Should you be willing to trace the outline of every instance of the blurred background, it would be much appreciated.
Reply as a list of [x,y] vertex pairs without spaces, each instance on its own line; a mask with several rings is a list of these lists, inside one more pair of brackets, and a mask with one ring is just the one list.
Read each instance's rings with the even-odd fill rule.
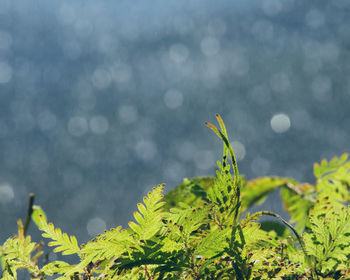
[[[203,123],[207,121],[215,122],[215,113],[220,113],[225,121],[238,161],[240,172],[249,179],[266,175],[290,176],[298,180],[313,183],[312,164],[322,158],[330,158],[349,151],[350,97],[350,1],[291,0],[213,1],[206,0],[146,1],[91,1],[87,0],[37,1],[0,0],[0,243],[16,231],[16,219],[25,217],[29,192],[35,192],[37,204],[41,205],[53,223],[85,242],[106,228],[127,224],[137,203],[155,185],[166,182],[166,190],[172,189],[186,177],[214,175],[217,160],[221,157],[222,143]],[[277,192],[264,207],[280,213],[282,208]]]

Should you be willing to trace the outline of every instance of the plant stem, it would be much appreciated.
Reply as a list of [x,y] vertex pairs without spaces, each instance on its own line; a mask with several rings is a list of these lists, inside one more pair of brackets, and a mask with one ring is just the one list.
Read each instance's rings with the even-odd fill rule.
[[253,214],[252,216],[258,216],[265,215],[272,216],[277,218],[283,223],[291,229],[295,235],[298,241],[305,256],[307,255],[305,250],[305,246],[303,241],[301,237],[294,227],[289,223],[285,220],[279,215],[273,212],[269,211],[260,211],[258,212]]
[[31,219],[31,216],[33,212],[33,206],[35,197],[34,193],[30,193],[29,196],[29,200],[28,204],[27,213],[24,226],[24,235],[25,237],[28,230]]
[[148,271],[148,270],[146,263],[144,266],[145,272],[146,275],[148,280],[152,280],[152,278]]

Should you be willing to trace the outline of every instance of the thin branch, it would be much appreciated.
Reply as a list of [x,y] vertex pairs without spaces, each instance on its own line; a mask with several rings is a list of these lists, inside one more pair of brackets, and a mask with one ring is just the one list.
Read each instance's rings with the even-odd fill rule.
[[304,241],[303,242],[302,238],[293,226],[285,220],[279,215],[273,212],[269,211],[260,211],[258,212],[253,214],[252,216],[258,216],[265,215],[272,216],[277,218],[288,227],[292,230],[296,237],[300,245],[302,250],[306,257],[307,254],[306,253]]
[[27,213],[24,226],[24,234],[25,236],[28,230],[31,219],[31,216],[33,212],[33,208],[34,200],[35,196],[34,193],[30,193],[29,196],[29,200],[28,204]]
[[145,273],[148,280],[152,280],[152,276],[150,275],[146,264],[144,266]]
[[49,262],[50,255],[53,250],[52,249],[48,249],[48,250],[44,256],[43,261],[43,266],[47,265]]
[[300,196],[304,199],[306,200],[314,203],[315,201],[315,199],[305,193],[296,186],[288,182],[284,183],[286,184],[281,185],[281,187],[284,187],[290,190],[295,193],[295,194]]
[[299,195],[303,195],[303,192],[297,188],[297,187],[292,184],[288,182],[283,185],[281,186],[284,186],[288,189],[294,192],[294,193]]

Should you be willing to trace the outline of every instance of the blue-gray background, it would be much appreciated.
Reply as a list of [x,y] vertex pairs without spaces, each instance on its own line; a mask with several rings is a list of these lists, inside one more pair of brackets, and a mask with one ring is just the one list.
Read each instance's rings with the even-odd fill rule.
[[[312,164],[324,157],[328,158],[349,151],[349,132],[350,114],[348,108],[350,97],[350,4],[349,0],[323,1],[302,0],[158,1],[26,1],[0,0],[0,243],[16,230],[16,218],[25,216],[28,193],[36,193],[36,203],[42,206],[50,220],[67,232],[85,241],[104,229],[129,222],[136,204],[157,183],[166,183],[168,190],[182,182],[183,177],[213,175],[222,150],[220,140],[203,125],[205,121],[215,122],[215,113],[220,113],[225,121],[239,160],[239,170],[249,178],[266,175],[291,176],[299,180],[313,182]],[[275,196],[265,207],[281,211],[281,203]]]

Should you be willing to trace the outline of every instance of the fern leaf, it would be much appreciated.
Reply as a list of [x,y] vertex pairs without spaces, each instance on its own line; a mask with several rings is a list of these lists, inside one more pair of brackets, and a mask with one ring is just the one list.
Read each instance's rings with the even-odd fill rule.
[[69,271],[66,271],[64,275],[56,279],[59,280],[69,280],[73,278],[71,276],[76,273],[82,273],[86,267],[91,261],[88,259],[82,259],[81,262],[75,265],[70,266],[68,270]]
[[[220,137],[224,144],[223,157],[223,163],[218,162],[219,171],[215,174],[217,175],[213,186],[207,191],[209,200],[216,204],[219,211],[217,216],[218,222],[220,224],[227,224],[236,225],[240,214],[240,208],[241,204],[240,199],[241,193],[240,186],[241,184],[236,160],[234,152],[228,138],[225,125],[220,115],[217,114],[216,117],[220,127],[221,131],[211,123],[208,122],[204,123]],[[227,162],[227,155],[230,153],[234,176],[233,178],[230,172],[230,166]],[[226,214],[219,214],[219,213],[225,213]]]
[[46,219],[42,216],[40,216],[41,227],[41,231],[43,231],[42,236],[49,239],[54,240],[48,243],[49,246],[57,246],[54,250],[54,252],[62,252],[62,256],[63,255],[77,254],[80,255],[80,249],[77,240],[75,236],[69,236],[65,233],[62,234],[62,232],[60,228],[55,228],[53,224],[51,223],[47,223]]
[[348,158],[348,154],[346,153],[344,153],[340,158],[334,157],[331,161],[327,162],[326,158],[322,160],[320,164],[319,163],[315,163],[314,166],[314,174],[316,178],[321,178],[326,175],[335,171],[346,163]]
[[201,255],[201,256],[210,258],[225,250],[225,248],[229,246],[228,242],[230,237],[231,229],[227,228],[224,230],[215,229],[207,234],[202,240],[196,249],[194,254],[197,255]]
[[133,222],[129,222],[129,225],[133,232],[137,235],[138,239],[143,240],[147,240],[153,237],[160,229],[162,225],[161,221],[162,217],[161,213],[162,211],[161,207],[166,203],[161,201],[163,197],[163,193],[164,185],[159,185],[155,188],[153,188],[153,191],[148,193],[148,197],[144,197],[143,201],[144,205],[139,202],[138,207],[139,212],[135,212],[134,216],[137,223]]
[[[277,244],[273,234],[260,229],[260,223],[251,222],[246,224],[242,227],[242,232],[245,240],[244,241],[248,249],[249,248],[263,247],[270,246],[276,246]],[[237,235],[236,239],[242,237],[239,237],[239,233],[236,233]]]
[[183,202],[189,205],[194,207],[198,205],[201,201],[207,201],[207,195],[206,190],[212,186],[214,182],[214,177],[199,177],[195,178],[190,178],[192,179],[184,178],[183,183],[177,186],[166,194],[163,200],[167,203],[163,206],[165,211],[169,210],[172,208],[177,207],[179,202]]
[[310,212],[310,219],[311,227],[310,232],[304,233],[303,238],[305,242],[305,249],[308,255],[313,257],[316,261],[316,270],[321,273],[328,273],[341,268],[345,268],[350,252],[350,214],[349,209],[342,205],[339,207],[339,203],[332,201],[327,197],[320,197],[316,202],[314,207]]
[[250,207],[254,205],[258,205],[262,204],[265,200],[268,194],[277,188],[282,187],[288,184],[296,185],[297,184],[294,180],[287,178],[279,177],[273,176],[275,177],[262,177],[252,180],[248,181],[244,186],[243,184],[241,189],[242,197],[242,211],[243,211]]
[[171,231],[179,236],[185,237],[189,237],[190,234],[198,229],[202,225],[208,222],[208,206],[204,205],[194,208],[189,207],[188,205],[182,204],[183,208],[172,208],[170,213],[166,213],[164,216],[167,220],[167,227],[171,229]]
[[175,240],[170,236],[166,236],[168,237],[165,237],[162,243],[163,243],[163,246],[162,251],[166,252],[170,252],[179,251],[183,249],[183,248],[182,244],[175,239]]
[[99,235],[99,236],[82,247],[82,254],[84,257],[84,259],[88,259],[93,262],[99,261],[107,259],[108,260],[121,256],[125,252],[129,250],[131,246],[136,247],[140,250],[142,249],[137,246],[136,242],[130,234],[125,230],[121,230],[121,226],[119,226]]
[[234,152],[230,143],[229,142],[228,137],[224,123],[220,115],[216,113],[216,117],[218,122],[221,129],[221,131],[218,130],[214,125],[209,122],[204,123],[209,127],[212,131],[220,137],[224,143],[224,150],[223,155],[224,159],[223,162],[226,163],[226,160],[227,150],[231,157],[231,160],[234,171],[234,178],[235,184],[239,184],[239,175],[237,163]]
[[283,201],[283,205],[285,209],[291,216],[290,223],[296,223],[295,228],[300,232],[304,231],[304,230],[308,225],[308,217],[309,211],[314,204],[316,192],[315,187],[309,184],[301,184],[294,186],[293,191],[289,188],[285,188],[281,189],[281,194]]
[[350,202],[350,191],[349,193],[350,185],[350,161],[346,159],[348,159],[348,154],[344,154],[339,158],[334,158],[328,163],[324,158],[321,162],[321,164],[314,164],[314,173],[317,179],[316,188],[319,193],[323,193],[334,199],[346,202]]
[[63,261],[54,261],[42,267],[42,272],[43,272],[47,275],[51,276],[57,274],[63,274],[70,270],[72,267],[71,265]]
[[[0,251],[0,255],[2,259],[2,266],[3,270],[9,272],[9,275],[16,276],[16,270],[21,269],[26,269],[34,275],[39,275],[40,271],[38,267],[34,262],[31,255],[34,251],[39,250],[39,245],[31,241],[30,235],[26,237],[22,236],[15,236],[17,237],[7,239],[3,246],[2,246]],[[4,272],[5,276],[7,274]],[[38,252],[39,254],[42,252]]]
[[40,206],[34,204],[32,208],[33,210],[31,217],[32,219],[39,229],[43,226],[41,225],[43,225],[41,220],[47,221],[47,218],[45,213]]
[[13,272],[8,270],[4,270],[2,276],[1,280],[17,280],[17,275],[16,271]]

